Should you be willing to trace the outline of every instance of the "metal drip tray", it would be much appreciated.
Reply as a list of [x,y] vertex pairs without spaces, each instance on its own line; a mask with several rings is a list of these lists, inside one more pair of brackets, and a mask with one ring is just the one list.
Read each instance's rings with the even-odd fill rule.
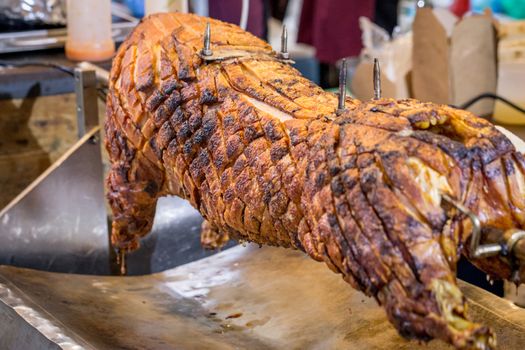
[[[0,329],[0,348],[7,349],[289,349],[453,349],[441,341],[420,344],[402,339],[388,322],[383,311],[374,301],[353,289],[323,264],[317,263],[298,251],[267,247],[260,248],[251,245],[247,247],[238,246],[213,256],[153,275],[130,277],[102,276],[86,276],[43,272],[0,265],[0,323],[7,326]],[[525,310],[515,307],[511,303],[471,285],[460,282],[461,289],[470,301],[470,314],[472,318],[493,328],[497,335],[500,349],[521,349],[525,341]]]

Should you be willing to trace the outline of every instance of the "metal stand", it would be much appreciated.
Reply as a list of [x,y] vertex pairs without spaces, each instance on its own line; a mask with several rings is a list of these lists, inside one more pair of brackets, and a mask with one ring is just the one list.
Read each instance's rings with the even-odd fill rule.
[[109,274],[107,228],[102,179],[103,178],[100,148],[95,138],[99,131],[97,127],[80,139],[75,145],[7,206],[0,213],[0,230],[3,244],[0,245],[0,264],[9,264],[55,271],[84,273],[89,270],[97,274]]
[[96,81],[95,72],[90,70],[75,69],[75,82],[79,139],[77,143],[0,212],[0,227],[3,243],[0,247],[0,264],[7,264],[61,272],[104,274],[110,274],[109,245],[103,183],[103,168],[99,134]]
[[[107,84],[108,72],[92,65],[83,63],[75,72],[75,79],[79,141],[25,190],[0,212],[0,235],[2,239],[0,246],[0,263],[49,271],[89,274],[115,274],[116,257],[109,243],[108,216],[104,194],[104,169],[97,103],[97,83]],[[153,230],[141,242],[141,249],[127,255],[128,275],[145,274],[160,271],[214,254],[200,247],[200,228],[202,221],[200,214],[185,201],[179,198],[170,197],[159,199]]]

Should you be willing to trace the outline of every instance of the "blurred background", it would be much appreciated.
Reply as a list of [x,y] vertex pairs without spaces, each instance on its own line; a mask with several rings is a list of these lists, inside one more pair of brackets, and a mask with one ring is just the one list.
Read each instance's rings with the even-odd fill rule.
[[[373,59],[378,57],[381,67],[383,97],[412,98],[452,105],[469,110],[509,129],[525,139],[525,1],[521,0],[206,0],[96,0],[90,1],[68,0],[0,0],[0,209],[6,206],[57,160],[78,140],[79,128],[77,121],[78,104],[73,70],[81,60],[95,63],[109,70],[114,52],[142,17],[155,12],[177,11],[190,12],[237,24],[268,42],[278,51],[283,23],[288,29],[288,48],[295,67],[304,75],[325,89],[337,89],[339,69],[342,59],[347,59],[347,90],[350,95],[360,99],[370,99],[373,95]],[[460,265],[460,277],[503,296],[503,284],[488,281],[469,264]],[[103,119],[104,103],[99,99],[98,111]]]

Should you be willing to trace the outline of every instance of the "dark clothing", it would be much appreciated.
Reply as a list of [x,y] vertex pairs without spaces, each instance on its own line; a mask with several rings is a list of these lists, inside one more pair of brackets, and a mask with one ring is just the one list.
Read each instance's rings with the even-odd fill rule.
[[398,0],[377,0],[376,3],[374,22],[378,25],[384,29],[390,34],[394,31],[393,30],[397,24],[397,14]]
[[[209,17],[238,25],[239,26],[242,8],[242,0],[209,0]],[[267,14],[265,0],[249,0],[249,12],[246,30],[261,38],[266,39],[267,33],[267,26],[266,22],[267,18]]]
[[359,54],[362,48],[361,33],[358,20],[360,16],[364,16],[370,18],[374,18],[375,4],[375,0],[304,0],[299,29],[298,41],[304,43],[314,46],[316,49],[316,56],[321,62],[328,63],[334,63],[339,59],[350,56],[355,56]]

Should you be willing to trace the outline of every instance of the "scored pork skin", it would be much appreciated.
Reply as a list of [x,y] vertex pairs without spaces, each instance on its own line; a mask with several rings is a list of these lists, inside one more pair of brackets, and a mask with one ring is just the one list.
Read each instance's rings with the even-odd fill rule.
[[[489,123],[466,112],[443,106],[411,100],[396,101],[391,99],[363,102],[347,99],[345,113],[336,117],[337,96],[324,91],[303,77],[289,65],[277,60],[269,45],[233,25],[188,14],[161,14],[146,18],[121,46],[114,60],[107,103],[106,144],[112,166],[107,180],[108,198],[113,211],[112,243],[121,249],[132,250],[138,248],[138,240],[151,229],[157,199],[164,195],[176,195],[187,199],[205,218],[203,237],[212,246],[222,243],[229,237],[264,244],[301,249],[317,260],[324,262],[354,287],[375,298],[385,309],[390,320],[404,337],[423,339],[440,338],[460,348],[491,348],[495,341],[490,329],[466,320],[466,305],[455,281],[455,266],[470,233],[469,222],[440,200],[443,193],[455,198],[479,216],[484,227],[505,229],[523,226],[525,202],[524,160],[507,139]],[[199,56],[207,21],[211,24],[211,42],[213,52],[243,56],[206,64]],[[507,262],[498,258],[479,260],[478,265],[494,277],[509,278],[511,271]]]

